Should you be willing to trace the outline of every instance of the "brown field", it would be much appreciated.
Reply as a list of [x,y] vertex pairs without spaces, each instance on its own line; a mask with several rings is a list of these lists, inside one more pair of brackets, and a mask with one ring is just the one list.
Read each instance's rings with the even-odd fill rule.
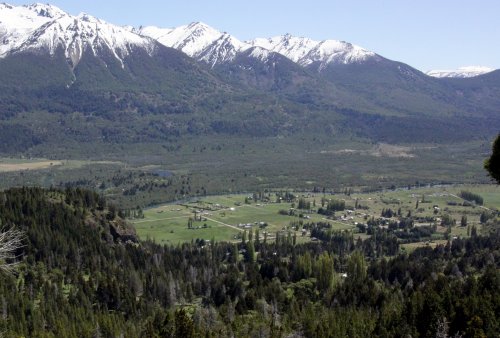
[[37,170],[44,169],[56,166],[60,166],[64,164],[60,161],[38,161],[34,162],[28,162],[8,163],[4,163],[0,162],[0,172],[11,172],[27,170]]

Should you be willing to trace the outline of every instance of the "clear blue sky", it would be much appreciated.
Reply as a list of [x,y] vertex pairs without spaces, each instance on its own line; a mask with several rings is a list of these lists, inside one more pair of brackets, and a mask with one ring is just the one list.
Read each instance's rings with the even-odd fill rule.
[[[83,12],[99,17],[111,23],[122,25],[154,25],[162,27],[173,27],[195,21],[201,21],[222,31],[226,31],[242,40],[258,37],[268,37],[287,33],[319,39],[334,39],[347,41],[361,46],[388,58],[404,62],[423,71],[434,69],[453,69],[460,66],[477,65],[500,68],[500,0],[307,0],[302,1],[288,0],[248,0],[244,1],[232,0],[143,0],[139,1],[115,0],[54,0],[48,2],[72,14]],[[0,0],[15,5],[30,3],[35,1]]]

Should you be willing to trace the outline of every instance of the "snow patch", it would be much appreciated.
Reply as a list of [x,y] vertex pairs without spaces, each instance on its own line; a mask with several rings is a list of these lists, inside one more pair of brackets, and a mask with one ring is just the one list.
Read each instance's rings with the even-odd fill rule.
[[259,60],[263,62],[267,62],[270,58],[271,52],[268,50],[264,48],[258,47],[253,47],[250,52],[249,56]]
[[461,67],[455,70],[433,70],[426,72],[427,75],[438,78],[468,78],[477,76],[485,74],[494,71],[494,69],[489,67],[479,66],[464,66],[466,67]]

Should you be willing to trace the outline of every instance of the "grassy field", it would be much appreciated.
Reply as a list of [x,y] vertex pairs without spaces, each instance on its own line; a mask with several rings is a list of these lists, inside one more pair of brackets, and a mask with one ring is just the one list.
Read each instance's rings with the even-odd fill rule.
[[[370,193],[332,194],[294,192],[297,197],[303,198],[317,206],[311,212],[296,210],[295,216],[281,215],[280,210],[288,211],[296,205],[289,203],[276,203],[276,193],[268,193],[269,202],[253,202],[245,203],[245,199],[252,196],[247,194],[237,194],[210,196],[182,203],[162,205],[144,210],[144,218],[133,221],[139,235],[143,239],[149,238],[161,243],[175,244],[198,239],[222,241],[240,241],[243,231],[255,230],[265,223],[266,227],[260,230],[261,241],[266,231],[268,240],[275,238],[277,232],[294,234],[294,230],[291,225],[310,222],[325,222],[331,224],[333,229],[357,232],[356,223],[366,223],[369,218],[380,218],[383,209],[401,210],[402,215],[411,214],[418,218],[436,217],[437,231],[431,241],[402,245],[408,250],[412,250],[416,247],[426,245],[434,246],[441,243],[446,228],[439,225],[440,218],[447,214],[457,221],[457,225],[452,227],[450,236],[468,237],[467,227],[460,227],[461,216],[466,216],[468,225],[475,225],[480,229],[479,216],[487,209],[494,209],[500,199],[500,188],[492,185],[462,185],[460,186],[440,186]],[[321,199],[345,200],[347,211],[336,213],[335,219],[328,219],[316,213],[316,209],[321,206]],[[485,206],[462,206],[463,200],[457,196],[463,189],[479,194],[484,198]],[[301,231],[296,231],[298,243],[311,240],[308,234],[303,237]],[[188,220],[193,219],[192,228],[188,228]],[[417,223],[416,226],[430,225],[430,223]],[[354,209],[356,203],[363,208]]]
[[[168,204],[148,209],[144,211],[145,218],[133,221],[139,235],[143,239],[150,238],[162,243],[178,243],[196,239],[213,240],[239,241],[243,232],[260,228],[261,241],[264,239],[264,232],[268,233],[268,240],[275,239],[276,232],[294,232],[291,228],[291,222],[316,222],[321,221],[330,223],[335,230],[354,229],[354,223],[344,223],[326,219],[317,213],[308,213],[303,217],[278,214],[280,210],[290,211],[292,203],[245,203],[246,194],[234,194],[232,195],[211,196],[187,203],[179,204]],[[187,226],[190,218],[195,220],[191,229]],[[304,241],[302,234],[297,232],[298,241]],[[263,223],[268,225],[263,227]]]

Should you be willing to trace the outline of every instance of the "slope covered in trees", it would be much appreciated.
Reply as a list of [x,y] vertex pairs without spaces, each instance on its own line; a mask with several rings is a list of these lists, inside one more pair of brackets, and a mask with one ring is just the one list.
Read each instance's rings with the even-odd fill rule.
[[0,58],[0,130],[16,129],[23,136],[19,139],[11,137],[12,133],[0,133],[0,154],[29,153],[59,156],[58,145],[64,144],[78,154],[82,142],[91,143],[97,155],[107,155],[99,143],[127,145],[142,142],[154,145],[185,141],[194,136],[209,141],[220,135],[239,140],[243,137],[292,137],[301,132],[308,136],[341,136],[374,142],[407,143],[446,143],[481,139],[495,134],[500,124],[498,116],[499,77],[496,71],[473,80],[451,81],[431,78],[406,65],[387,60],[376,64],[333,66],[320,75],[315,69],[304,69],[279,54],[264,62],[242,55],[231,64],[210,69],[174,49],[159,46],[154,58],[137,49],[127,57],[123,66],[108,51],[98,58],[87,51],[74,69],[69,66],[62,50],[52,55],[22,53]]
[[25,245],[17,253],[22,259],[16,275],[0,274],[0,331],[6,337],[30,336],[43,337],[251,337],[256,336],[279,337],[398,337],[402,336],[429,337],[459,334],[465,337],[495,337],[500,330],[500,274],[498,268],[500,253],[500,238],[494,232],[487,237],[475,236],[469,239],[456,239],[444,246],[418,249],[410,254],[401,254],[389,234],[381,233],[366,241],[356,241],[349,233],[335,233],[316,243],[294,245],[293,238],[279,237],[272,244],[253,236],[241,243],[208,243],[200,241],[173,247],[138,241],[133,231],[120,216],[120,212],[93,192],[78,189],[46,190],[35,188],[19,188],[0,192],[0,221],[3,227],[15,226],[26,233]]

